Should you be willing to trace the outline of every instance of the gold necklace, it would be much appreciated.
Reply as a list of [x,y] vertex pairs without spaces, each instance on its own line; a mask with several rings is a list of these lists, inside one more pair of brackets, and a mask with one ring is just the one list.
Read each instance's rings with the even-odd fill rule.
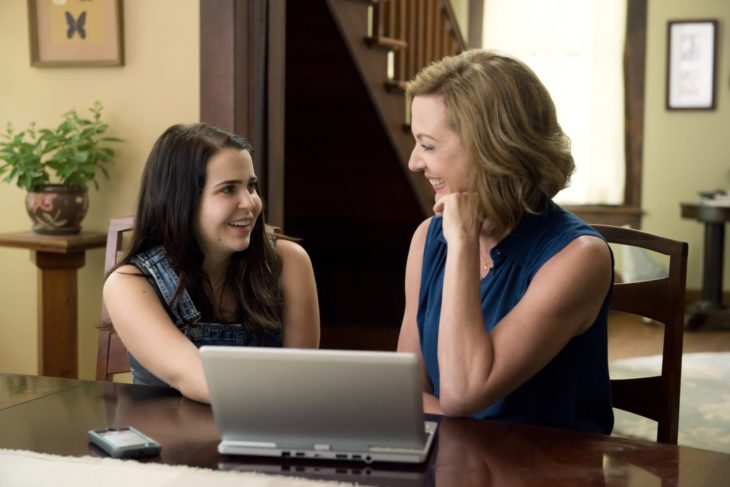
[[485,258],[480,249],[480,256],[482,260],[481,269],[483,273],[486,273],[488,271],[489,267],[489,260],[486,258]]

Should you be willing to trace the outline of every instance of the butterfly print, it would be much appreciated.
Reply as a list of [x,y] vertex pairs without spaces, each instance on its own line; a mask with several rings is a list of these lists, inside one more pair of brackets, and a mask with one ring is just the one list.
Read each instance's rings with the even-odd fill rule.
[[67,39],[72,39],[76,32],[82,40],[86,38],[85,22],[86,22],[86,11],[81,12],[77,20],[73,16],[70,12],[66,11],[65,15],[68,27],[67,34]]

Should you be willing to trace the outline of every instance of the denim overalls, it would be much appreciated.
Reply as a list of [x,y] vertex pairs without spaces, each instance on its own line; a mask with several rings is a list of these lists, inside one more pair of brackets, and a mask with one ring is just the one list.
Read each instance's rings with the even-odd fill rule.
[[[256,337],[252,335],[244,324],[198,323],[200,315],[188,293],[185,289],[179,299],[173,301],[173,297],[179,281],[177,274],[172,268],[162,247],[157,247],[138,254],[130,262],[149,278],[151,284],[157,288],[158,295],[167,303],[166,309],[177,328],[198,348],[204,345],[255,346],[280,347],[282,343],[281,330],[267,331],[264,336],[263,343],[259,343]],[[133,383],[169,387],[169,385],[144,368],[132,355],[128,354]]]

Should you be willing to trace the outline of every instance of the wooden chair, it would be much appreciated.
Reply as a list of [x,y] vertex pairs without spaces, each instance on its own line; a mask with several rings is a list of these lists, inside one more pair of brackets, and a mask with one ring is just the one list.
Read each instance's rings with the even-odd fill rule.
[[[102,300],[97,360],[96,380],[112,380],[114,374],[130,372],[126,348],[119,337],[114,331],[106,306]],[[107,235],[104,270],[105,276],[116,264],[123,254],[122,247],[124,233],[130,231],[134,228],[134,216],[128,216],[110,219]]]
[[[96,380],[112,380],[115,374],[125,373],[130,371],[126,348],[119,337],[114,331],[106,306],[102,300],[97,360],[96,375]],[[135,220],[134,215],[110,219],[108,228],[104,270],[105,275],[114,267],[123,255],[122,248],[124,233],[133,230]],[[281,229],[275,226],[266,224],[266,232],[276,234],[283,237]]]
[[592,225],[609,243],[633,246],[663,254],[669,257],[668,276],[653,280],[615,284],[610,308],[652,319],[664,325],[662,364],[661,376],[616,380],[611,380],[613,403],[614,407],[652,419],[658,422],[657,442],[676,444],[678,435],[680,387],[683,342],[685,290],[688,244],[627,228],[604,225]]

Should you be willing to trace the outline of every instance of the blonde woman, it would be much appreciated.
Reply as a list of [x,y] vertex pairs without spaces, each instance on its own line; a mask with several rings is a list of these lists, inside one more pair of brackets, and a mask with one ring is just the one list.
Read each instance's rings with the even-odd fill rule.
[[606,318],[613,278],[612,257],[608,245],[592,228],[554,203],[551,198],[567,184],[574,167],[569,141],[558,124],[554,105],[545,87],[528,67],[513,58],[486,51],[471,50],[426,67],[407,88],[412,100],[412,130],[416,142],[408,166],[428,179],[435,193],[434,216],[423,222],[413,236],[406,269],[406,307],[397,349],[421,354],[425,387],[425,411],[454,416],[468,416],[610,434],[613,425],[607,359]]

